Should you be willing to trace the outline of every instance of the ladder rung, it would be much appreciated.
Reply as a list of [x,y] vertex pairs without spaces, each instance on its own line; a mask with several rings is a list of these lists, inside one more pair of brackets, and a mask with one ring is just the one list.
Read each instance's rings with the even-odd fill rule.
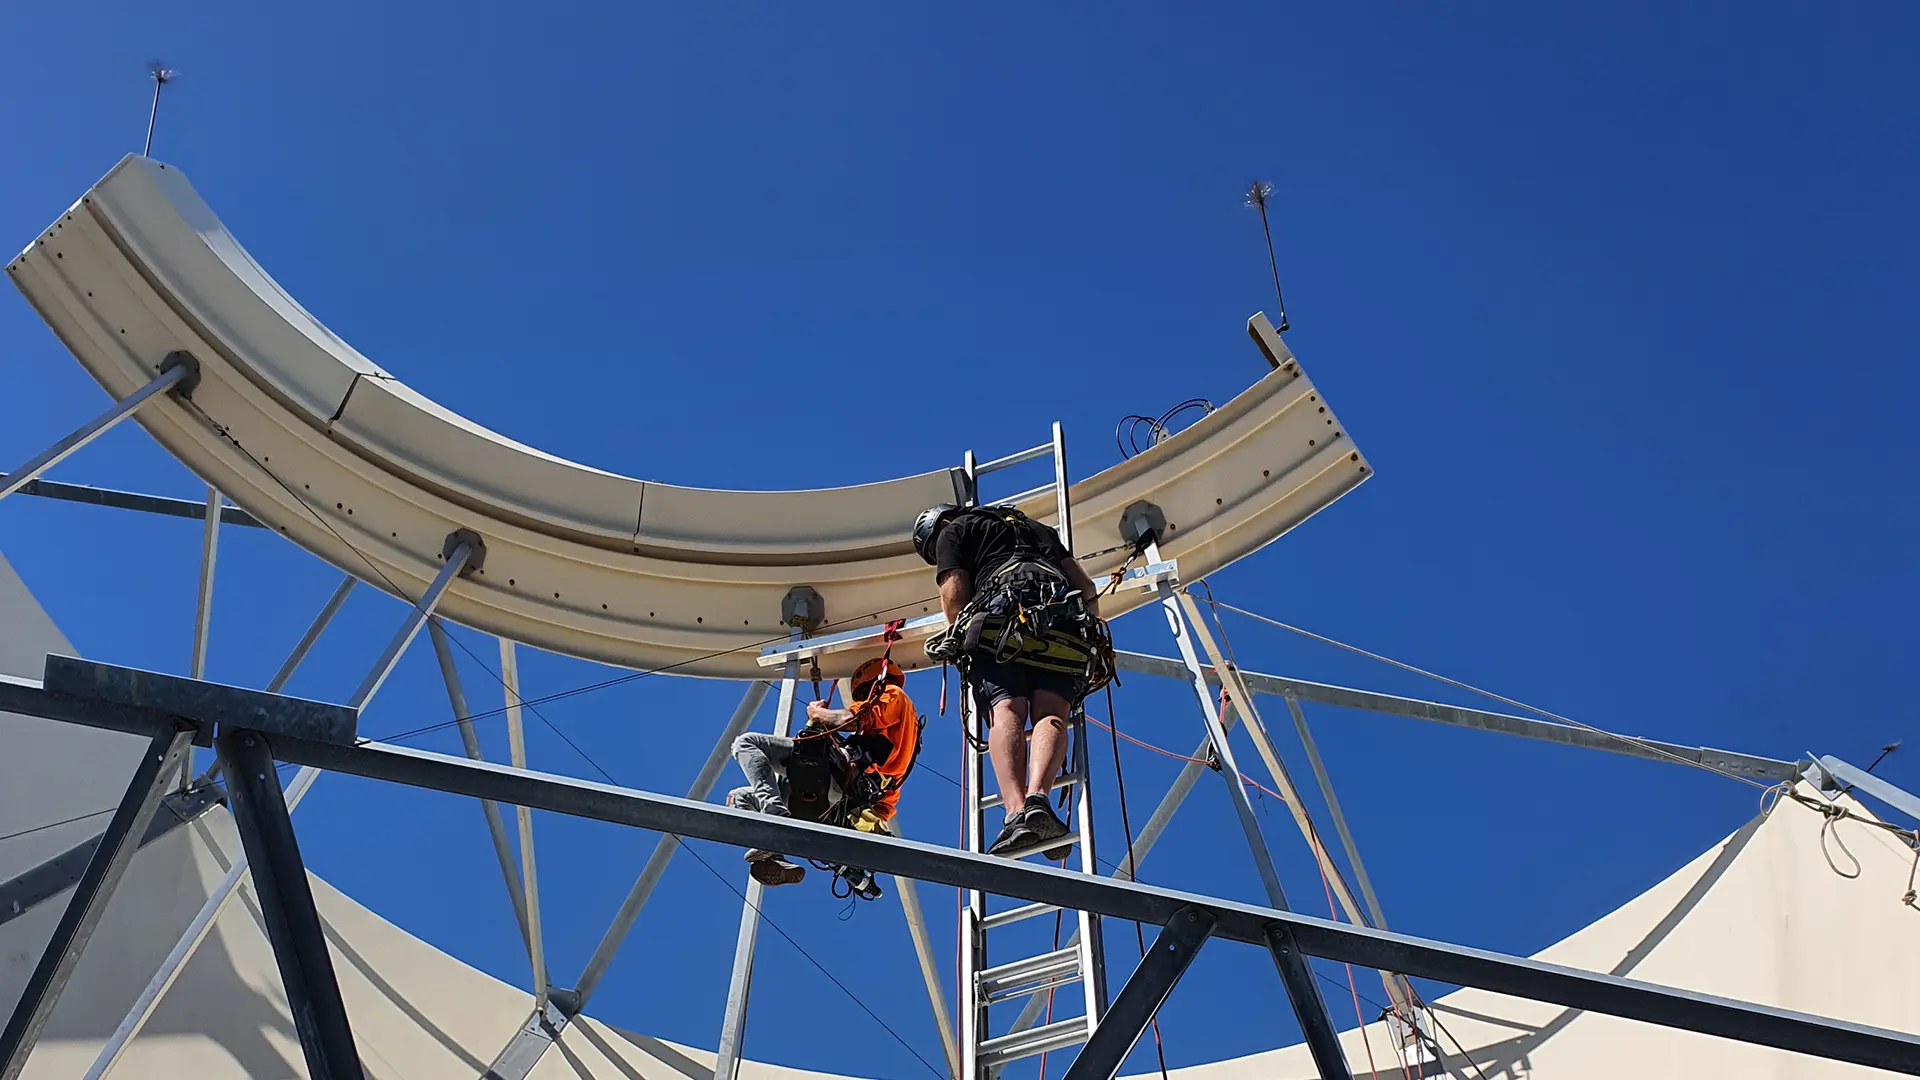
[[1085,1041],[1087,1037],[1086,1017],[1079,1016],[1015,1033],[986,1040],[979,1045],[978,1061],[980,1065],[989,1067],[1040,1054],[1055,1051]]
[[[1080,778],[1078,774],[1063,772],[1053,783],[1050,787],[1050,791],[1066,787],[1079,782]],[[994,807],[1001,805],[1001,797],[997,792],[986,796],[981,799],[980,804],[983,808]]]
[[982,1001],[988,1004],[992,1004],[1054,990],[1081,981],[1077,967],[1063,971],[1054,972],[1045,981],[996,990],[982,994]]
[[996,992],[1020,985],[1051,980],[1066,972],[1078,976],[1080,950],[1075,946],[1020,960],[982,971],[976,977],[982,993],[990,996]]
[[1058,910],[1058,906],[1045,903],[1034,903],[1000,912],[989,914],[981,922],[982,930],[988,930],[1025,920]]

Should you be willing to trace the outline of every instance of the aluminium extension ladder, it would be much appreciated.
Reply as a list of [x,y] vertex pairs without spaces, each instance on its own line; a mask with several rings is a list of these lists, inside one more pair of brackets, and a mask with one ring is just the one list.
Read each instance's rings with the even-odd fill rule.
[[[958,1080],[991,1080],[1006,1063],[1084,1043],[1108,1006],[1100,918],[1085,912],[1071,912],[1077,932],[1066,947],[1036,955],[1006,958],[989,949],[989,932],[1054,912],[1056,906],[1036,903],[990,911],[987,893],[963,889],[960,910],[958,1012],[960,1067]],[[1072,843],[1069,868],[1098,875],[1094,837],[1086,721],[1078,714],[1071,721],[1071,745],[1066,764],[1053,790],[1071,790],[1070,835],[1009,853],[1016,858]],[[987,811],[1000,805],[999,796],[986,791],[986,746],[988,718],[979,715],[971,694],[961,691],[960,717],[968,738],[962,742],[965,850],[981,853],[998,830],[989,831]],[[1072,551],[1072,529],[1062,429],[1056,422],[1051,442],[978,466],[969,451],[964,468],[970,497],[977,503],[979,475],[1052,454],[1054,482],[1002,501],[1012,503],[1037,495],[1050,487],[1055,495],[1059,538]],[[1035,998],[1077,984],[1082,992],[1084,1012],[1063,1020],[1023,1027],[1018,1021],[998,1036],[989,1021],[991,1006]]]

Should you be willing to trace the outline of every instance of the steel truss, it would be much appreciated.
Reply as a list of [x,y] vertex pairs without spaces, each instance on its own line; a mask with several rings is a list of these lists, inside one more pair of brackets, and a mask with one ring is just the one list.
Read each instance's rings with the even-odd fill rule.
[[[323,768],[479,798],[535,973],[536,1008],[488,1074],[522,1078],[583,1006],[684,837],[766,848],[889,874],[895,878],[949,1061],[957,1069],[954,1038],[911,883],[918,880],[1028,900],[1027,910],[1073,909],[1095,928],[1101,916],[1155,923],[1163,932],[1089,1033],[1068,1074],[1071,1080],[1112,1076],[1208,937],[1251,943],[1270,951],[1320,1071],[1331,1078],[1349,1075],[1304,958],[1312,956],[1398,973],[1388,991],[1401,1007],[1405,976],[1418,976],[1920,1076],[1920,1037],[1389,933],[1313,749],[1298,702],[1309,701],[1412,717],[1657,760],[1680,761],[1776,782],[1807,775],[1828,786],[1855,785],[1907,813],[1920,815],[1920,800],[1835,758],[1791,762],[1592,731],[1568,725],[1235,670],[1223,662],[1172,566],[1147,542],[1150,565],[1129,573],[1122,587],[1157,589],[1181,658],[1119,654],[1122,669],[1186,679],[1193,688],[1214,750],[1268,893],[1267,908],[1144,886],[1131,878],[1201,770],[1189,765],[1144,828],[1130,858],[1111,879],[727,809],[703,802],[770,685],[755,681],[684,799],[529,771],[519,750],[510,766],[482,761],[446,637],[432,613],[446,587],[485,559],[481,538],[465,532],[448,537],[445,565],[344,708],[278,694],[355,584],[345,579],[263,693],[203,681],[218,524],[260,525],[210,488],[203,503],[54,483],[39,475],[162,393],[190,393],[198,371],[184,354],[170,358],[154,380],[0,480],[0,497],[17,492],[200,520],[204,530],[190,679],[50,657],[44,686],[0,681],[0,710],[141,735],[151,742],[118,810],[102,835],[1,886],[34,902],[84,857],[72,900],[0,1039],[0,1080],[17,1076],[134,851],[164,830],[149,826],[175,772],[184,778],[193,745],[216,746],[244,850],[87,1073],[94,1080],[109,1071],[208,931],[242,876],[252,872],[310,1072],[342,1080],[362,1075],[288,814]],[[1343,893],[1351,925],[1288,912],[1225,734],[1242,717],[1276,782],[1291,789],[1250,699],[1260,692],[1284,697],[1361,886],[1367,916]],[[536,808],[662,832],[657,848],[573,990],[549,985],[541,957],[529,812]],[[432,636],[469,759],[354,741],[356,718],[424,625]],[[750,885],[716,1077],[728,1080],[737,1064],[759,900]],[[762,664],[783,663],[781,725],[789,715],[798,661],[820,652],[868,646],[878,631],[852,631],[764,652]],[[1063,445],[1057,424],[1053,443],[968,469],[970,476],[1055,453],[1056,480],[1005,502],[1056,490],[1067,537]],[[519,866],[511,856],[499,804],[514,806],[522,840]],[[303,766],[283,793],[272,762]],[[908,637],[930,633],[938,619],[910,620]],[[1211,688],[1227,687],[1233,710],[1215,709]],[[508,685],[509,713],[517,712],[517,687]],[[1309,830],[1316,859],[1331,862]]]
[[[166,746],[221,740],[220,748],[262,746],[261,756],[235,755],[245,767],[273,760],[738,846],[753,846],[965,889],[971,889],[1166,927],[1193,910],[1213,917],[1211,936],[1266,948],[1282,966],[1291,953],[1380,969],[1920,1076],[1920,1037],[1294,913],[804,822],[743,812],[700,802],[402,747],[356,742],[335,725],[314,723],[313,703],[290,698],[263,711],[259,692],[52,656],[43,687],[0,682],[0,710],[140,735]],[[254,798],[235,801],[242,828],[262,855],[271,855],[276,872],[260,885],[287,914],[287,926],[269,937],[283,968],[307,955],[301,929],[312,910],[296,848],[274,786],[261,785]],[[131,853],[123,843],[167,758],[160,753],[142,770],[89,868],[92,902],[74,909],[101,907],[111,893],[113,863]],[[300,1040],[315,1076],[358,1077],[357,1064],[335,1048],[324,1021],[310,1017]],[[288,993],[328,1002],[328,972],[304,963]],[[50,1010],[57,994],[41,993],[18,1009],[8,1029],[25,1028],[37,1010]],[[1158,996],[1167,972],[1150,967],[1133,999]],[[257,728],[220,727],[219,719],[251,714]],[[1124,1027],[1102,1044],[1132,1043]],[[1123,1021],[1130,1025],[1144,1010],[1130,1006]],[[64,949],[41,966],[56,965],[73,950]]]

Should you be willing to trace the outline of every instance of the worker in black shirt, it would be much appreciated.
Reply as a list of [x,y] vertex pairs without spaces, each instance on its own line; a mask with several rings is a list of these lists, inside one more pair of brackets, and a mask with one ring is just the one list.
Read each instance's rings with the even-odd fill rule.
[[[990,717],[988,745],[1006,819],[988,853],[1001,854],[1066,836],[1069,830],[1050,807],[1048,797],[1065,759],[1067,720],[1088,688],[1088,622],[1098,623],[1098,594],[1093,582],[1061,542],[1055,530],[1006,507],[961,508],[945,503],[921,513],[914,526],[915,550],[934,567],[949,630],[928,644],[930,658],[959,664],[981,715]],[[1064,859],[1070,844],[1045,850],[1048,859]]]

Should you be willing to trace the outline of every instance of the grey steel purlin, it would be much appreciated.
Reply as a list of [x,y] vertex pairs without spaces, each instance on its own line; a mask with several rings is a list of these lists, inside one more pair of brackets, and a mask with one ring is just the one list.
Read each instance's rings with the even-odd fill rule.
[[215,741],[227,780],[235,824],[250,864],[254,888],[308,1068],[312,1080],[365,1080],[307,874],[295,838],[266,735],[243,729],[223,732]]
[[1111,1080],[1205,942],[1217,921],[1212,912],[1192,905],[1176,913],[1158,935],[1066,1073],[1063,1080]]
[[[1559,723],[1241,670],[1240,674],[1252,692],[1276,695],[1292,693],[1302,701],[1431,721],[1650,760],[1711,766],[1753,778],[1777,782],[1798,778],[1802,767],[1798,763],[1711,748],[1686,746]],[[1185,679],[1189,677],[1178,660],[1116,649],[1116,666],[1123,671]],[[1209,665],[1204,667],[1209,685],[1218,685],[1218,674]]]
[[[203,501],[178,499],[83,485],[37,479],[29,481],[17,489],[18,494],[194,520],[203,520],[208,508]],[[227,505],[220,508],[220,519],[223,524],[266,530],[267,525],[237,506]],[[6,474],[0,474],[0,482],[7,479]]]
[[144,835],[172,777],[191,746],[193,732],[169,722],[153,730],[147,749],[43,953],[27,983],[0,1038],[0,1080],[15,1080],[20,1074],[139,844],[135,838]]
[[[347,746],[279,737],[271,750],[283,762],[503,802],[730,845],[781,850],[803,858],[868,867],[877,872],[1162,925],[1186,905],[1202,906],[1219,918],[1214,937],[1266,947],[1269,927],[1290,926],[1301,949],[1312,955],[1599,1013],[1920,1076],[1920,1036],[1709,995],[1279,910],[794,820],[762,815],[651,793],[374,742]],[[154,710],[86,701],[0,680],[0,710],[147,736],[170,730],[175,718]]]

